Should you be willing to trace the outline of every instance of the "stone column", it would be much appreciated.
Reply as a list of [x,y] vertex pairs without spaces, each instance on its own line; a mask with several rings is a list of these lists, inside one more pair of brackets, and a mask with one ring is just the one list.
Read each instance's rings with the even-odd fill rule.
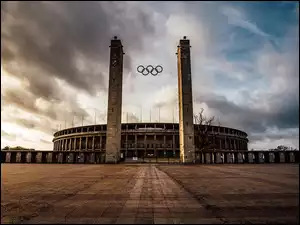
[[95,148],[95,136],[93,136],[92,143],[92,149],[94,152]]
[[173,133],[172,138],[172,145],[173,155],[176,155],[174,154],[176,150],[175,140],[175,136]]
[[69,138],[69,151],[73,150],[72,149],[72,138]]
[[[128,147],[128,134],[126,131],[125,138],[126,148],[125,153],[125,157],[127,157]],[[128,124],[127,126],[126,124],[126,130],[127,128]]]
[[102,134],[100,137],[100,150],[104,149],[103,148],[102,142],[103,140]]
[[164,147],[164,155],[166,151],[166,135],[164,135],[164,141],[163,139]]
[[154,135],[154,155],[156,156],[157,155],[156,152],[156,146],[157,142],[156,139],[156,135]]
[[135,150],[135,155],[137,158],[137,135],[135,133],[135,144],[134,142]]
[[79,151],[81,151],[82,141],[82,137],[80,137],[79,140]]
[[88,136],[86,136],[85,149],[86,152],[88,149]]
[[121,126],[122,104],[122,92],[123,70],[123,54],[122,44],[120,40],[119,41],[116,36],[113,41],[111,39],[110,54],[109,82],[108,95],[108,103],[106,141],[106,154],[105,163],[115,163],[119,162],[120,157],[121,143]]
[[148,136],[144,135],[144,146],[145,144],[144,153],[144,157],[146,155],[147,147],[147,137]]
[[192,85],[191,66],[190,45],[190,41],[185,38],[180,41],[177,51],[178,73],[178,85],[179,119],[179,125],[180,147],[180,158],[183,163],[190,163],[194,161],[195,152],[194,139],[193,99],[192,92]]
[[68,139],[64,139],[65,143],[64,142],[65,146],[64,144],[64,150],[67,151],[67,147]]

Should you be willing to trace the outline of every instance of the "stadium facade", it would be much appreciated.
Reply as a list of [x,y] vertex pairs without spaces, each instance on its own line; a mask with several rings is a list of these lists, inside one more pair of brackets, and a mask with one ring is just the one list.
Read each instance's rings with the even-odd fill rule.
[[[180,157],[179,130],[179,123],[123,123],[121,127],[121,156],[124,157]],[[55,132],[53,141],[54,151],[78,151],[82,152],[95,151],[106,152],[107,131],[107,127],[106,123],[101,125],[93,125],[69,128]],[[208,139],[211,144],[208,150],[241,151],[248,151],[248,142],[247,133],[236,129],[219,126],[208,126]],[[200,125],[194,125],[194,136],[195,152],[199,151],[199,133],[204,127]]]

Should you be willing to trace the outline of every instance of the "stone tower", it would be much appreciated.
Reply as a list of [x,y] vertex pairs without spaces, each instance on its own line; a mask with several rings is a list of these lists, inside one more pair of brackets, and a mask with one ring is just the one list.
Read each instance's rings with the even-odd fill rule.
[[121,139],[121,126],[122,104],[122,91],[123,69],[123,48],[121,41],[115,37],[111,40],[110,53],[109,81],[108,98],[107,126],[106,143],[106,154],[105,163],[118,163],[120,159]]
[[186,163],[192,163],[195,157],[194,135],[193,112],[192,82],[191,73],[190,43],[191,42],[184,37],[180,42],[177,51],[178,73],[178,79],[179,117],[179,134],[180,152],[180,156],[181,162]]

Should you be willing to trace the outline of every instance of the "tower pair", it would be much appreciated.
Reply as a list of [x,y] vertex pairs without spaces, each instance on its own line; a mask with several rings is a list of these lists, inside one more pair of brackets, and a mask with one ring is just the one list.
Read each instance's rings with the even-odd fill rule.
[[[180,42],[177,51],[178,75],[178,87],[179,109],[179,129],[180,157],[182,163],[193,163],[195,155],[194,138],[193,109],[192,86],[191,69],[190,42],[184,37]],[[118,163],[120,159],[121,141],[121,126],[122,104],[122,91],[123,69],[123,57],[124,53],[122,44],[120,40],[115,37],[111,40],[110,53],[109,82],[108,97],[107,127],[106,144],[106,163]]]

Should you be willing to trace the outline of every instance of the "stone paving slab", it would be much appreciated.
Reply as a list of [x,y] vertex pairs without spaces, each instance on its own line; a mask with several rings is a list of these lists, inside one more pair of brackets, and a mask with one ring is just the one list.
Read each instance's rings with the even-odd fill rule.
[[290,164],[274,165],[194,165],[190,166],[145,164],[139,165],[79,165],[1,164],[1,180],[1,223],[35,223],[116,224],[184,224],[263,223],[299,223],[299,166]]

